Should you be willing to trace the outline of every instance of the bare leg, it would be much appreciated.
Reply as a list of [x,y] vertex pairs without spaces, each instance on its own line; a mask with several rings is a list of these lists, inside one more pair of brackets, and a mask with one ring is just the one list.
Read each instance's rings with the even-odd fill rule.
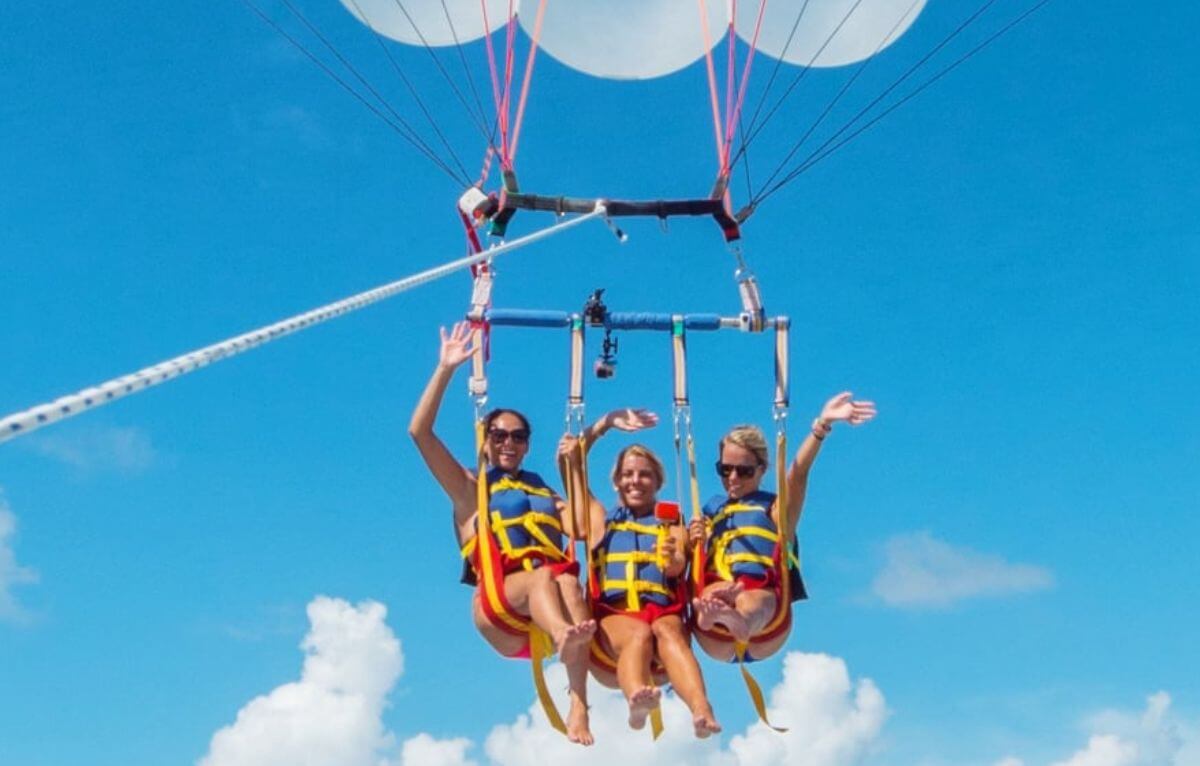
[[511,657],[521,651],[527,644],[527,638],[523,636],[518,636],[499,629],[489,621],[482,608],[478,591],[474,596],[472,605],[473,621],[477,629],[488,644],[504,657]]
[[720,626],[729,631],[735,641],[749,641],[751,632],[743,614],[722,598],[712,592],[718,589],[724,597],[726,588],[719,585],[706,587],[699,598],[691,599],[696,609],[696,622],[701,630],[712,630],[714,626]]
[[663,664],[672,685],[692,713],[695,735],[701,739],[721,731],[707,695],[700,668],[691,647],[681,618],[676,615],[668,615],[655,621],[651,627],[656,639],[658,655]]
[[649,626],[640,620],[622,615],[609,615],[601,619],[601,628],[617,656],[617,680],[629,703],[629,725],[635,729],[643,729],[649,713],[660,705],[661,691],[654,687],[650,675],[650,663],[653,652],[653,634]]
[[567,736],[570,741],[590,746],[594,741],[589,722],[586,687],[588,667],[588,649],[596,627],[595,621],[591,619],[578,578],[574,575],[564,574],[555,578],[555,584],[559,591],[560,604],[574,625],[560,643],[556,642],[563,663],[568,673],[570,708],[567,719]]
[[[573,742],[589,745],[594,742],[589,726],[586,691],[587,663],[587,648],[597,625],[589,618],[576,625],[569,610],[573,596],[563,593],[573,591],[575,605],[586,610],[578,580],[569,575],[556,578],[548,567],[541,567],[530,571],[510,574],[505,580],[505,594],[515,609],[519,603],[525,605],[534,623],[549,634],[568,673],[570,705],[567,723],[567,737]],[[559,581],[564,578],[574,583],[571,587]]]
[[736,609],[745,620],[748,630],[748,636],[755,636],[761,633],[774,615],[778,601],[774,592],[766,589],[757,589],[742,592],[737,595],[735,603]]

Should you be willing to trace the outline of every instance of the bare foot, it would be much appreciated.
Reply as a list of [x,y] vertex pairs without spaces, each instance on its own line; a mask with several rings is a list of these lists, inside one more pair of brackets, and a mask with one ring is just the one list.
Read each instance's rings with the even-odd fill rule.
[[714,625],[720,624],[732,635],[735,641],[744,643],[750,641],[749,628],[744,617],[739,613],[726,601],[711,594],[707,594],[693,600],[698,625],[703,630],[707,631],[712,629]]
[[698,738],[703,739],[721,732],[721,727],[717,721],[711,707],[706,704],[700,712],[694,715],[693,720],[695,735]]
[[589,619],[577,624],[567,626],[554,636],[554,641],[558,655],[565,665],[579,658],[582,652],[585,652],[597,628],[596,621]]
[[661,691],[656,688],[647,686],[639,689],[629,698],[629,726],[637,731],[644,728],[647,718],[651,711],[659,707],[661,699]]
[[721,586],[712,588],[705,595],[717,598],[725,602],[731,607],[736,608],[736,599],[744,591],[744,587],[740,582],[734,581]]
[[588,709],[587,705],[573,698],[566,722],[567,730],[567,737],[569,741],[586,746],[594,745],[594,738],[590,730]]

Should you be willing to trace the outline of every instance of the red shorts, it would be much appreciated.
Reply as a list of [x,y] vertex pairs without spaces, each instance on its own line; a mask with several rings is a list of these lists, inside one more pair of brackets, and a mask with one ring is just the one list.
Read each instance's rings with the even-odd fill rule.
[[[774,570],[767,570],[760,578],[748,575],[735,575],[733,581],[741,584],[745,591],[769,589],[778,591],[776,574]],[[704,582],[705,586],[725,581],[714,572],[705,572]]]
[[685,606],[683,602],[677,602],[664,606],[653,603],[645,603],[640,610],[634,611],[616,607],[602,602],[598,602],[593,606],[598,618],[611,615],[621,615],[631,617],[642,621],[649,625],[653,623],[662,617],[670,615],[682,615]]

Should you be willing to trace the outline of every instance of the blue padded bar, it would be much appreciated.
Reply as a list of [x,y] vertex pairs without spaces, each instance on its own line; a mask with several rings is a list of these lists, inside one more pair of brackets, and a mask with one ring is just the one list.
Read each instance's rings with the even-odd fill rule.
[[541,310],[502,309],[491,309],[485,313],[485,320],[494,326],[513,326],[551,328],[570,327],[571,316],[568,312]]
[[[605,327],[610,329],[633,330],[650,330],[671,331],[673,324],[673,314],[657,313],[619,312],[610,312],[605,322]],[[685,328],[691,330],[720,330],[721,317],[716,314],[688,314],[683,316]]]

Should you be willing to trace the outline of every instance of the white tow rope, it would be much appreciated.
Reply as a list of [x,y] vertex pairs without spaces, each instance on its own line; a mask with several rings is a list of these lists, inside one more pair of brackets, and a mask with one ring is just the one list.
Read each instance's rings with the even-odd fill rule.
[[0,443],[30,432],[43,426],[81,413],[194,371],[209,364],[235,355],[312,326],[357,310],[486,260],[545,238],[604,214],[604,205],[598,204],[593,211],[476,254],[459,259],[234,337],[147,367],[132,373],[5,417],[0,420]]

